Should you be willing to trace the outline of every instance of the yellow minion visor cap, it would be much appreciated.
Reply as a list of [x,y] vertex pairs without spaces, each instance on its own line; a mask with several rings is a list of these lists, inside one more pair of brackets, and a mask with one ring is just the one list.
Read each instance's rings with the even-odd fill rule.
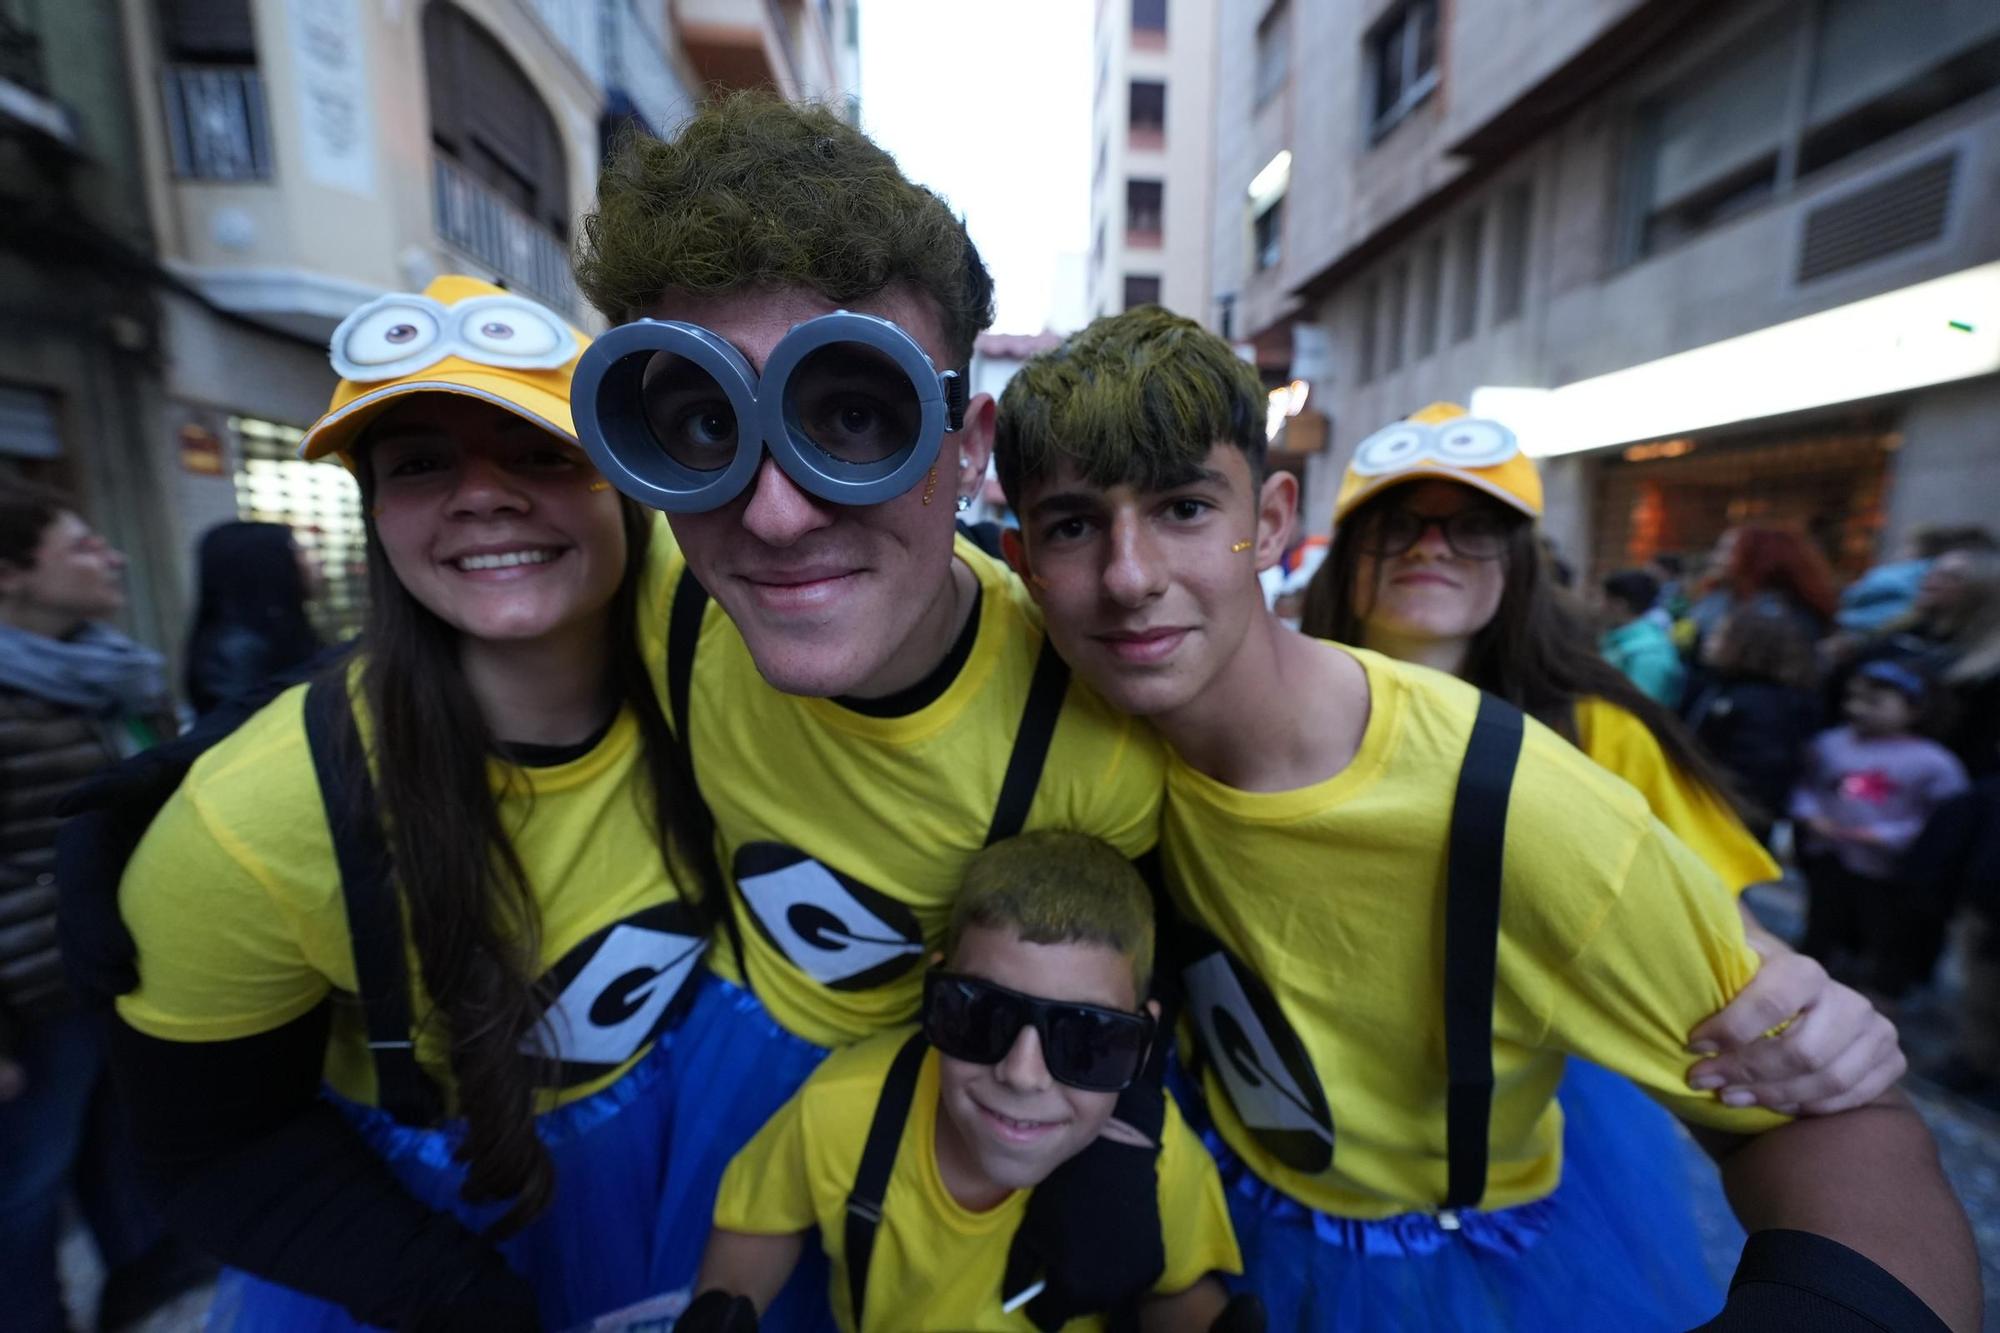
[[308,461],[336,453],[351,467],[351,449],[367,426],[397,400],[417,393],[448,393],[479,399],[524,418],[579,449],[570,408],[570,387],[577,361],[591,340],[544,304],[466,275],[443,275],[431,282],[422,293],[390,293],[368,302],[349,314],[334,331],[328,352],[339,379],[327,412],[306,432],[298,452]]
[[1361,440],[1345,471],[1334,509],[1335,524],[1378,494],[1401,485],[1432,478],[1456,482],[1484,492],[1537,520],[1544,510],[1541,480],[1532,460],[1522,453],[1513,431],[1501,422],[1469,416],[1463,407],[1438,402]]

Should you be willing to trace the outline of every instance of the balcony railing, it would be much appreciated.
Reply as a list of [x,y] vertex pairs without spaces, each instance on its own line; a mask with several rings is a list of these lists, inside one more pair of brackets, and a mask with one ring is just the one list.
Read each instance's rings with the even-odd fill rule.
[[270,134],[261,75],[254,67],[175,65],[163,68],[162,88],[174,175],[182,178],[221,181],[265,180],[271,176]]
[[457,162],[441,154],[433,154],[433,190],[437,232],[444,241],[495,272],[510,286],[521,289],[568,315],[575,307],[566,242],[500,195]]

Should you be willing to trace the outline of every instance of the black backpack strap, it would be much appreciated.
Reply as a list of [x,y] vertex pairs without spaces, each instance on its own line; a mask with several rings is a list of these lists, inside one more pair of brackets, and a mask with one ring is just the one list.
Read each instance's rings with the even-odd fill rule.
[[[694,753],[690,731],[692,675],[696,653],[710,595],[689,567],[685,566],[677,583],[669,619],[666,664],[669,713],[675,736],[687,756],[688,773],[695,775]],[[751,984],[739,923],[735,918],[733,902],[724,901],[719,912],[738,971],[747,989]],[[723,867],[722,874],[725,895],[732,884],[730,869]],[[701,801],[697,776],[693,800]]]
[[1067,691],[1070,670],[1046,635],[1036,662],[1014,745],[985,843],[989,846],[1022,831],[1035,795]]
[[[1451,822],[1445,913],[1444,1023],[1448,1078],[1447,1111],[1448,1184],[1443,1206],[1447,1213],[1478,1204],[1486,1189],[1490,1115],[1494,1081],[1491,1046],[1496,961],[1507,810],[1524,730],[1521,711],[1491,695],[1482,695],[1458,780]],[[1447,1215],[1445,1226],[1455,1227],[1455,1219]]]
[[882,1218],[882,1210],[927,1045],[922,1030],[913,1033],[894,1058],[880,1093],[852,1191],[847,1201],[844,1252],[850,1290],[853,1328],[862,1330],[872,1249]]
[[373,787],[347,694],[345,673],[331,672],[316,678],[308,688],[304,708],[306,730],[339,871],[367,1036],[376,1071],[380,1106],[399,1121],[420,1126],[439,1120],[443,1104],[435,1086],[416,1062],[403,924],[388,851],[382,835]]

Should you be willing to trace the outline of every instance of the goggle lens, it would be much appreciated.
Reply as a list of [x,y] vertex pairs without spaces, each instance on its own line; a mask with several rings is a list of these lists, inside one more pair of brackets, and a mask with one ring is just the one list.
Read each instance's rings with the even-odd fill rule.
[[913,447],[921,429],[922,409],[909,373],[883,352],[858,342],[832,342],[809,353],[799,363],[786,385],[786,417],[802,437],[833,461],[856,465],[878,463]]
[[1143,1064],[1154,1031],[1151,1017],[1090,1005],[1045,1001],[975,978],[933,970],[925,981],[924,1028],[927,1039],[943,1054],[972,1064],[995,1065],[1004,1060],[1024,1027],[1034,1026],[1040,1036],[1044,1061],[1052,1078],[1082,1090],[1116,1092],[1130,1085]]
[[644,421],[655,444],[670,458],[685,467],[702,472],[719,471],[729,466],[737,451],[740,433],[736,412],[722,386],[706,369],[689,359],[664,351],[655,353],[647,363],[642,378]]

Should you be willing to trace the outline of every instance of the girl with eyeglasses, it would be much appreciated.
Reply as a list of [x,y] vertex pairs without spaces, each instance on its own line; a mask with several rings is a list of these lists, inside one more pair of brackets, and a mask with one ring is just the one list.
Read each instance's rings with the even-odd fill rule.
[[[1336,500],[1332,549],[1305,593],[1302,631],[1454,674],[1537,718],[1640,791],[1657,817],[1735,891],[1779,877],[1779,868],[1738,816],[1727,780],[1672,716],[1599,655],[1586,620],[1549,575],[1540,541],[1541,481],[1535,468],[1505,429],[1440,403],[1361,442]],[[1669,1118],[1627,1080],[1573,1059],[1560,1094],[1565,1114],[1565,1175],[1596,1174],[1605,1188],[1648,1199],[1655,1219],[1649,1230],[1661,1264],[1699,1282],[1702,1265],[1683,1148]],[[1876,1015],[1876,1073],[1863,1086],[1829,1098],[1820,1074],[1755,1091],[1754,1101],[1785,1112],[1822,1112],[1865,1103],[1885,1091],[1904,1070],[1892,1024]],[[1846,987],[1831,986],[1792,1026],[1800,1041],[1809,1040],[1816,1014],[1864,1010],[1868,1002]],[[1746,927],[1767,968],[1817,969],[1758,927],[1746,908]],[[1721,1060],[1691,1070],[1693,1087],[1724,1087]],[[1697,1054],[1713,1035],[1706,1024],[1691,1036]]]

